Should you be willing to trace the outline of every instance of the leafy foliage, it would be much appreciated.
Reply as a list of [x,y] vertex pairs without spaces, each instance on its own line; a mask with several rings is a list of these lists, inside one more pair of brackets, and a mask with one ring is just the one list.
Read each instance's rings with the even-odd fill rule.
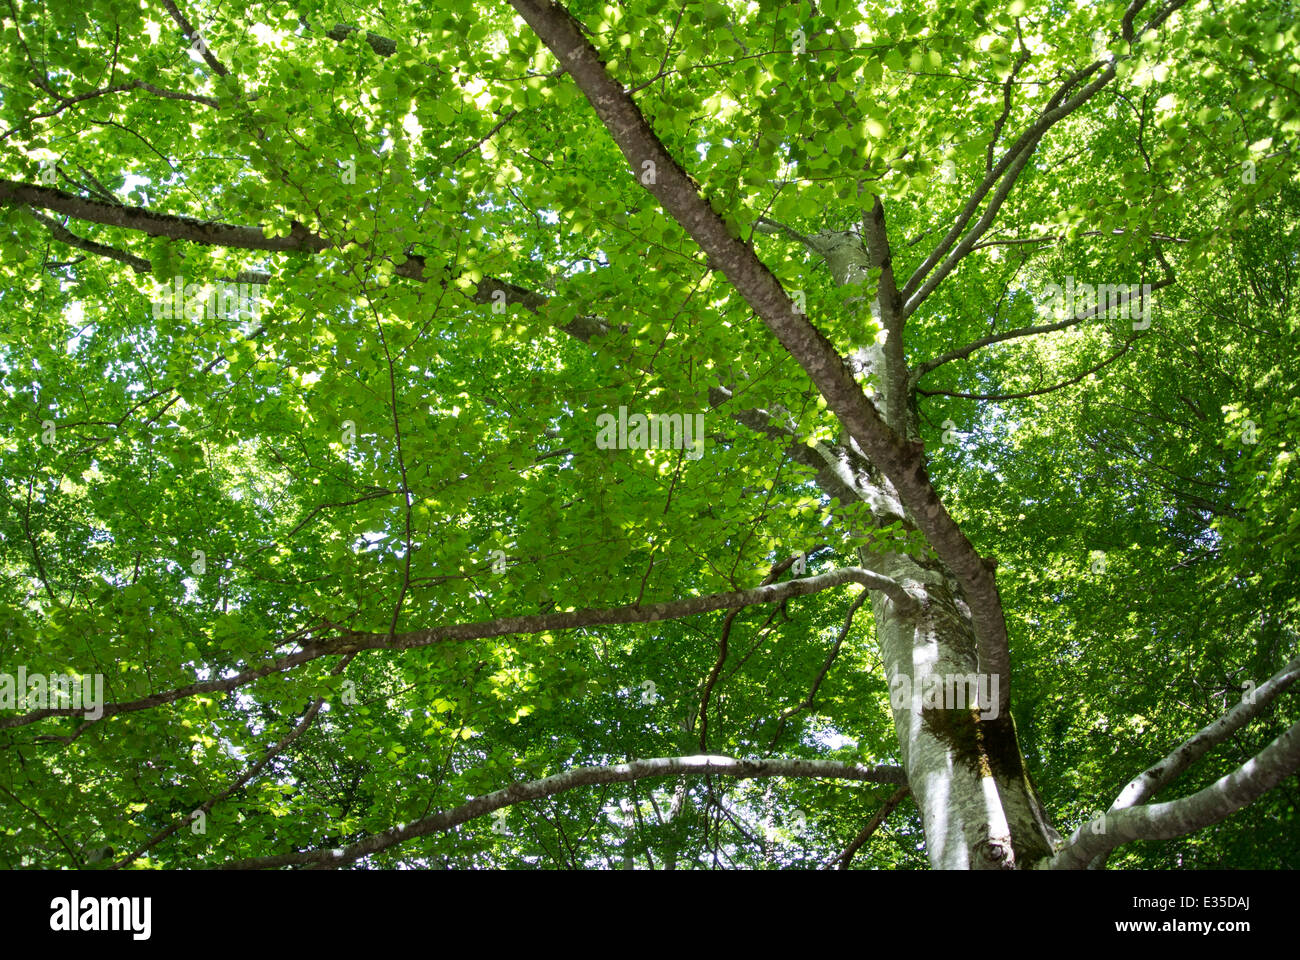
[[[108,203],[260,230],[261,250],[217,230],[209,244],[0,203],[0,669],[102,676],[113,704],[233,674],[338,629],[387,635],[508,616],[649,603],[756,586],[788,555],[808,552],[808,574],[856,563],[858,515],[822,494],[781,436],[754,431],[730,416],[744,408],[779,412],[809,442],[840,433],[822,398],[680,227],[658,207],[579,92],[506,5],[454,0],[364,11],[336,0],[187,4],[198,43],[160,5],[16,0],[3,22],[0,177]],[[1289,1],[1184,8],[1122,61],[1115,83],[1049,135],[1000,212],[997,228],[908,323],[907,353],[914,368],[981,337],[1038,323],[1034,294],[1067,275],[1109,283],[1158,282],[1164,257],[1176,271],[1143,335],[1114,319],[994,345],[925,373],[917,406],[936,484],[982,554],[997,556],[1013,651],[1016,717],[1036,783],[1063,828],[1104,807],[1124,783],[1296,654],[1298,247],[1299,34]],[[186,867],[350,842],[510,784],[582,766],[703,752],[899,762],[870,611],[842,589],[741,611],[652,623],[518,634],[313,660],[244,685],[110,717],[79,734],[79,715],[0,731],[0,865],[83,866],[100,846],[128,854],[236,782],[323,698],[313,723],[203,818],[150,847],[135,866]],[[1112,43],[1126,3],[817,4],[686,2],[668,7],[638,1],[569,7],[671,152],[845,355],[875,338],[866,288],[836,287],[822,261],[788,235],[859,228],[867,188],[886,202],[898,276],[906,278],[998,154],[989,141],[1025,129],[1060,78]],[[816,866],[832,861],[894,790],[881,784],[703,779],[586,787],[396,846],[365,861],[372,866]],[[1295,778],[1219,828],[1178,843],[1134,845],[1115,860],[1124,866],[1295,866]],[[616,410],[705,416],[705,451],[600,449],[597,416]],[[166,289],[239,280],[256,273],[257,316],[154,308]],[[909,800],[855,857],[858,866],[923,865],[921,822]],[[1288,705],[1194,772],[1199,787],[1241,763],[1295,719]],[[272,250],[275,239],[321,237],[319,250]],[[536,297],[490,297],[502,280]],[[1077,379],[1062,391],[999,400]],[[598,337],[563,331],[598,322]]]

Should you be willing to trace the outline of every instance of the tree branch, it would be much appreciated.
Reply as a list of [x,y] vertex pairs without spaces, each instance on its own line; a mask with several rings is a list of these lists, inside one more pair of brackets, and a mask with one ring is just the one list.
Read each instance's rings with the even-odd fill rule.
[[260,869],[293,865],[342,866],[360,858],[428,834],[447,831],[460,824],[514,804],[539,799],[584,786],[635,781],[640,779],[684,775],[719,775],[743,779],[769,776],[832,779],[899,784],[903,783],[903,769],[892,766],[872,766],[817,759],[740,760],[724,756],[702,755],[646,759],[615,765],[580,767],[538,780],[517,784],[470,800],[460,806],[374,835],[342,849],[323,849],[245,860],[219,865],[220,869]]
[[1068,380],[1046,387],[1008,394],[972,394],[941,390],[916,389],[917,394],[928,396],[942,395],[962,399],[985,401],[996,401],[1016,399],[1023,399],[1046,394],[1077,384],[1085,378],[1101,370],[1128,352],[1133,343],[1139,338],[1137,334],[1126,340],[1117,351],[1095,366]]
[[[1041,243],[1054,243],[1064,238],[1062,234],[1049,234],[1041,237],[1025,238],[1017,238],[998,240],[988,240],[974,245],[971,251],[996,246],[1008,246]],[[1083,231],[1077,235],[1081,236],[1123,236],[1129,232],[1122,228],[1115,228],[1108,232],[1100,231]],[[1150,234],[1148,239],[1183,244],[1188,244],[1190,240],[1163,234]]]
[[655,172],[645,185],[670,215],[687,231],[815,383],[830,408],[875,466],[891,481],[928,540],[962,586],[972,611],[981,673],[999,676],[1000,709],[1009,709],[1009,660],[1005,619],[991,566],[985,563],[940,502],[926,473],[921,443],[904,440],[886,425],[831,342],[798,311],[777,279],[746,244],[732,234],[693,181],[662,144],[632,99],[610,75],[578,24],[563,6],[543,0],[510,0],[514,7],[557,57],[593,107],[637,175]]
[[770,234],[780,233],[797,242],[815,251],[819,252],[812,239],[784,224],[765,216],[757,219],[754,224],[755,232]]
[[[844,567],[810,577],[726,593],[718,593],[645,605],[633,604],[619,607],[499,618],[488,621],[447,625],[392,635],[388,633],[369,634],[349,631],[333,638],[308,644],[300,651],[222,679],[205,681],[131,701],[104,705],[101,717],[84,722],[71,736],[48,738],[68,743],[91,726],[109,716],[142,710],[204,693],[226,693],[261,678],[325,656],[348,654],[370,649],[406,650],[443,642],[452,642],[616,624],[648,623],[759,604],[776,603],[854,582],[888,596],[903,614],[916,611],[918,602],[895,580],[860,567]],[[24,726],[48,717],[84,714],[85,708],[52,707],[0,718],[0,729]]]
[[884,822],[891,813],[897,808],[910,792],[910,786],[904,785],[896,790],[886,801],[838,858],[838,869],[847,869],[854,855]]
[[[395,40],[369,31],[364,31],[364,38],[366,42],[377,55],[386,58],[393,55],[396,51],[397,44]],[[342,42],[353,34],[360,32],[360,28],[343,24],[337,24],[323,34],[336,42]],[[300,22],[308,31],[312,30],[307,19],[300,18]]]
[[1170,754],[1135,777],[1123,788],[1110,808],[1111,812],[1143,804],[1179,776],[1213,747],[1227,739],[1264,711],[1279,695],[1291,687],[1300,677],[1300,657],[1296,657],[1255,690],[1250,700],[1244,699],[1225,714],[1173,750]]
[[[98,256],[125,264],[139,274],[152,273],[152,262],[146,259],[72,233],[57,221],[29,208],[28,213],[39,222],[46,226],[54,238],[66,245],[92,253]],[[270,275],[263,271],[242,271],[229,279],[232,282],[264,285],[270,282]]]
[[[948,352],[918,365],[911,375],[913,389],[921,377],[942,365],[965,358],[979,349],[1004,341],[1063,330],[1094,318],[1101,312],[1111,309],[1117,309],[1142,296],[1141,292],[1128,291],[1113,301],[1099,302],[1094,306],[1055,323],[1028,326],[985,337]],[[1150,292],[1167,287],[1176,281],[1176,275],[1157,247],[1156,254],[1165,272],[1165,278],[1150,285]]]
[[1169,839],[1185,835],[1220,821],[1251,803],[1300,768],[1300,722],[1291,727],[1257,755],[1235,770],[1195,794],[1170,802],[1132,807],[1105,814],[1078,828],[1063,847],[1039,866],[1046,869],[1082,869],[1092,860],[1123,844],[1137,840]]
[[[1110,813],[1143,804],[1179,776],[1212,748],[1227,739],[1259,714],[1300,678],[1300,656],[1285,666],[1224,715],[1181,744],[1163,759],[1140,773],[1123,788],[1109,809]],[[1104,866],[1105,854],[1090,863],[1090,869],[1099,869]]]
[[160,97],[197,103],[216,108],[221,104],[216,98],[167,90],[141,80],[137,79],[111,87],[104,87],[71,96],[62,96],[47,87],[47,91],[59,102],[56,107],[27,117],[0,137],[1,143],[37,120],[56,116],[69,107],[81,102],[118,93],[141,89]]
[[229,75],[229,71],[210,51],[198,32],[172,0],[162,0],[163,5],[182,31],[187,40],[209,66],[218,76],[225,77]]
[[[1018,177],[1047,131],[1087,102],[1115,76],[1120,58],[1112,57],[1108,63],[1098,60],[1078,71],[1064,82],[1048,102],[1039,117],[1003,155],[970,197],[953,226],[927,258],[917,268],[907,282],[902,292],[905,316],[910,316],[967,254],[987,229]],[[1168,4],[1139,31],[1138,36],[1156,28],[1176,10],[1185,4],[1186,0],[1171,0]],[[953,247],[986,196],[996,185],[997,189],[980,219],[957,245]],[[1068,92],[1093,73],[1098,75],[1070,99],[1066,99]],[[1144,3],[1131,8],[1127,21]]]
[[314,253],[336,246],[333,242],[308,231],[300,225],[287,237],[266,237],[261,227],[235,225],[155,212],[142,207],[107,203],[77,196],[55,188],[0,179],[0,203],[15,203],[62,214],[79,220],[127,229],[147,235],[229,248],[283,252],[304,251]]
[[[926,258],[915,270],[903,287],[902,295],[909,303],[921,287],[926,278],[952,248],[978,210],[985,197],[999,183],[1010,168],[1025,151],[1031,152],[1050,126],[1065,115],[1058,116],[1052,108],[1059,98],[1083,78],[1102,67],[1099,61],[1075,73],[1063,83],[1039,117],[1003,154],[996,165],[990,170],[969,198],[950,229]],[[1020,160],[1021,168],[1027,160],[1027,156]]]
[[835,661],[843,643],[849,633],[856,613],[869,598],[869,592],[862,591],[848,610],[832,647],[804,699],[800,702],[784,710],[779,716],[776,730],[769,742],[768,749],[772,748],[779,739],[788,719],[802,710],[811,709],[814,704],[816,694]]
[[[222,791],[212,796],[199,807],[156,833],[134,851],[112,865],[111,869],[120,869],[128,866],[158,844],[189,824],[199,815],[205,815],[218,803],[229,797],[256,777],[270,762],[303,734],[311,726],[325,702],[325,698],[319,698],[312,702],[297,725],[287,734],[265,752],[262,757]],[[331,675],[339,675],[352,660],[353,655],[346,656],[330,671]]]
[[[135,231],[148,236],[163,237],[216,247],[263,251],[316,253],[355,242],[350,240],[338,244],[296,223],[288,237],[267,237],[261,227],[230,224],[156,212],[143,207],[112,204],[71,194],[59,189],[0,179],[0,204],[13,203],[32,208],[50,210],[78,220]],[[537,313],[548,298],[496,277],[482,277],[466,295],[475,302],[489,305],[503,300]],[[148,269],[149,260],[80,238],[66,231],[55,234],[62,242],[126,264],[137,270]],[[558,328],[585,342],[592,337],[609,332],[610,326],[598,318],[581,316]],[[426,276],[426,260],[418,254],[395,266],[394,275],[423,282],[440,282],[445,286],[453,278]],[[240,274],[241,282],[264,282],[262,272],[247,271]],[[37,216],[48,227],[53,221]]]
[[[1011,93],[1018,73],[1028,61],[1030,57],[1030,52],[1024,45],[1023,37],[1020,36],[1021,51],[1011,70],[1003,84],[1003,109],[994,125],[992,134],[986,148],[986,176],[992,173],[994,162],[994,153],[996,144],[1009,118],[1012,107]],[[1019,35],[1019,28],[1017,24],[1017,32]]]

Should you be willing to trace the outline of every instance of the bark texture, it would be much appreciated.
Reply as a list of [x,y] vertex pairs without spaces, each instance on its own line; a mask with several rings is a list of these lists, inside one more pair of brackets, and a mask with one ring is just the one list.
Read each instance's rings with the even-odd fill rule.
[[[881,204],[877,198],[864,224],[869,243],[864,251],[844,235],[824,234],[816,240],[842,283],[877,267],[881,280],[874,303],[885,334],[882,342],[864,344],[849,363],[799,309],[751,247],[733,235],[690,177],[666,149],[627,92],[610,76],[596,51],[566,8],[546,0],[511,0],[516,10],[552,51],[586,97],[635,172],[652,171],[642,182],[711,259],[809,376],[848,434],[837,450],[822,449],[836,487],[849,486],[882,526],[900,516],[923,533],[941,562],[928,564],[901,555],[863,558],[899,575],[897,581],[919,601],[920,612],[901,611],[890,597],[872,596],[888,680],[924,684],[932,674],[949,672],[996,677],[995,715],[983,720],[970,710],[927,710],[915,699],[894,711],[904,766],[923,816],[930,861],[935,867],[1006,868],[1040,859],[1051,852],[1050,830],[1028,782],[1009,710],[1009,655],[1004,617],[991,563],[980,556],[947,512],[927,476],[922,444],[908,433],[907,374],[902,343],[904,300],[894,281]],[[877,404],[865,394],[857,376],[869,368],[879,383]]]

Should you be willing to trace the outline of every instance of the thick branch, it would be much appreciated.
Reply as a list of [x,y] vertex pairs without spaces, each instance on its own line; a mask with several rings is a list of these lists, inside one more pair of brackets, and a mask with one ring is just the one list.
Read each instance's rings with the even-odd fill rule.
[[[60,739],[67,743],[93,724],[109,716],[151,708],[199,694],[228,692],[261,678],[325,656],[349,654],[369,649],[405,650],[432,644],[619,624],[648,623],[759,604],[775,603],[855,582],[885,594],[905,613],[916,610],[916,600],[895,580],[859,567],[846,567],[810,577],[738,591],[700,596],[646,605],[634,604],[619,607],[501,618],[489,621],[454,624],[392,635],[349,632],[333,638],[310,644],[300,651],[256,667],[250,667],[231,677],[197,683],[128,702],[103,705],[102,717],[83,723],[74,734]],[[0,718],[0,729],[27,725],[48,717],[84,714],[84,708],[61,707],[40,709],[24,714]]]
[[1261,713],[1282,693],[1292,686],[1300,677],[1300,656],[1289,663],[1224,715],[1181,744],[1167,756],[1138,775],[1123,788],[1110,808],[1111,812],[1143,804],[1179,776],[1213,747],[1227,739]]
[[221,865],[221,869],[251,869],[310,864],[334,868],[421,836],[444,831],[507,806],[547,797],[579,787],[677,775],[714,775],[747,778],[778,776],[846,780],[898,784],[904,783],[902,768],[890,766],[869,766],[826,760],[785,759],[741,760],[723,756],[700,755],[648,759],[601,767],[581,767],[538,780],[518,784],[472,799],[460,806],[368,837],[341,850],[322,849],[240,861]]
[[[152,273],[152,264],[149,260],[72,233],[56,221],[33,210],[29,210],[30,215],[47,227],[54,238],[66,245],[109,259],[122,263],[132,268],[137,274]],[[264,285],[270,282],[270,275],[262,271],[242,271],[230,278],[232,282]]]
[[[1259,714],[1300,677],[1300,657],[1289,663],[1225,714],[1173,750],[1170,754],[1135,777],[1122,789],[1108,812],[1113,812],[1143,804],[1179,776],[1213,747],[1227,739]],[[1090,863],[1090,869],[1102,869],[1106,860],[1104,855]]]
[[286,252],[298,251],[317,252],[335,246],[332,242],[309,232],[300,224],[286,237],[266,237],[261,227],[235,225],[155,212],[142,207],[113,204],[77,196],[55,188],[0,179],[0,203],[15,203],[56,212],[79,220],[136,231],[149,236],[162,237],[208,245],[241,249]]
[[[397,44],[395,40],[366,30],[364,36],[365,41],[378,56],[385,57],[392,56],[396,51]],[[324,35],[338,42],[342,42],[355,33],[360,32],[359,28],[343,24],[337,24]],[[306,20],[301,20],[304,26],[310,28]]]
[[885,424],[830,341],[798,311],[775,277],[748,245],[730,234],[724,221],[699,193],[697,185],[667,151],[628,94],[609,75],[600,58],[566,8],[543,0],[511,0],[513,6],[552,50],[585,95],[636,173],[646,178],[646,186],[673,218],[688,232],[812,379],[832,410],[873,463],[892,482],[935,551],[960,582],[973,613],[981,673],[999,676],[1000,707],[1009,709],[1009,662],[1005,620],[993,573],[949,515],[931,485],[925,469],[922,445],[901,438]]
[[882,201],[879,196],[874,196],[871,211],[863,217],[863,237],[871,268],[880,270],[876,297],[881,323],[886,333],[883,348],[885,362],[882,380],[892,427],[905,434],[907,430],[907,395],[908,374],[903,338],[903,330],[906,316],[892,266],[892,255]]
[[1046,869],[1083,869],[1092,860],[1123,844],[1137,840],[1169,839],[1185,835],[1220,821],[1251,803],[1300,768],[1300,722],[1291,727],[1256,756],[1232,772],[1195,794],[1170,802],[1132,807],[1108,813],[1080,827],[1056,854],[1041,864]]
[[186,38],[217,76],[225,77],[229,75],[229,71],[210,51],[198,32],[172,0],[162,0],[164,6],[182,31]]
[[[112,204],[71,194],[55,188],[0,179],[0,204],[11,203],[53,211],[78,220],[131,230],[142,234],[231,249],[316,253],[351,243],[337,244],[295,222],[289,236],[269,238],[261,227],[230,224],[162,213],[141,207]],[[490,304],[503,300],[508,304],[519,304],[536,313],[546,301],[545,297],[496,277],[484,277],[466,294],[477,303]],[[79,237],[59,227],[54,233],[62,242],[124,263],[136,270],[149,269],[147,260]],[[599,318],[580,316],[559,328],[583,341],[609,331],[608,325]],[[394,274],[423,282],[440,280],[445,284],[451,279],[426,276],[425,259],[417,255],[394,267]],[[239,274],[240,282],[264,282],[265,273],[249,271]],[[36,217],[53,230],[51,219]]]
[[406,649],[441,642],[470,640],[525,633],[535,633],[584,627],[653,622],[760,604],[775,603],[854,582],[887,595],[904,614],[916,610],[916,602],[898,582],[886,576],[858,567],[846,567],[809,577],[729,593],[713,594],[646,605],[635,604],[604,610],[589,610],[500,618],[486,622],[450,625],[396,635],[390,643],[387,635],[350,635],[327,644],[330,654],[374,648]]

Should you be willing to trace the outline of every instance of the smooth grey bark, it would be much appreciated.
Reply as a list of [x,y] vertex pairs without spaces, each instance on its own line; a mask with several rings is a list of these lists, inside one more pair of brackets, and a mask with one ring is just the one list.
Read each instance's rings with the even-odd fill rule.
[[[1242,700],[1224,715],[1181,744],[1166,756],[1137,775],[1123,788],[1105,815],[1082,828],[1079,835],[1088,832],[1100,832],[1106,825],[1108,815],[1146,803],[1218,744],[1226,740],[1260,714],[1300,678],[1300,657],[1292,660],[1262,685],[1245,695]],[[1079,864],[1074,856],[1063,849],[1055,862],[1060,865],[1073,867]],[[1103,869],[1108,850],[1088,864],[1089,869]],[[1256,768],[1257,775],[1267,775],[1264,769]]]
[[[1049,854],[1059,840],[1028,777],[1009,710],[982,719],[973,711],[928,708],[913,698],[892,708],[901,759],[922,818],[930,863],[939,868],[1009,868],[1031,864]],[[915,611],[902,610],[877,590],[871,592],[881,657],[891,689],[922,690],[932,677],[972,676],[978,673],[975,635],[969,608],[955,579],[939,560],[922,561],[898,552],[881,554],[862,549],[858,562],[890,577],[920,601]],[[882,202],[877,197],[864,221],[864,239],[851,232],[826,232],[799,239],[826,261],[835,285],[867,283],[874,268],[878,282],[870,301],[871,327],[863,317],[864,340],[878,323],[880,332],[851,354],[852,366],[876,383],[874,400],[888,426],[912,439],[919,437],[902,339],[903,321],[901,299],[894,280]],[[817,480],[824,491],[843,500],[845,492],[868,506],[879,528],[901,520],[910,528],[917,526],[887,478],[874,469],[850,439],[835,446],[817,445],[824,463]]]
[[[921,560],[897,554],[864,558],[919,600],[918,610],[900,611],[887,596],[873,596],[882,655],[891,685],[903,680],[912,691],[936,675],[980,675],[1000,682],[990,712],[927,707],[917,698],[904,698],[892,704],[905,770],[923,816],[931,864],[941,867],[1012,867],[1031,864],[1050,853],[1059,838],[1048,822],[1026,772],[1010,711],[1006,625],[993,572],[997,563],[981,557],[952,520],[929,481],[910,409],[912,400],[902,340],[905,321],[978,242],[989,227],[1046,130],[1088,101],[1116,75],[1117,57],[1095,61],[1066,79],[1028,130],[993,165],[948,234],[900,290],[895,280],[880,199],[863,221],[864,250],[857,250],[849,237],[832,233],[801,239],[828,260],[838,284],[879,274],[874,307],[884,336],[857,349],[848,363],[799,309],[749,245],[734,236],[654,132],[627,91],[610,77],[600,56],[564,6],[544,0],[511,0],[512,6],[547,45],[580,88],[635,171],[647,166],[657,174],[644,184],[722,272],[811,379],[847,433],[838,450],[821,448],[834,489],[847,487],[869,506],[878,526],[897,516],[896,503],[909,524],[922,531],[939,560]],[[1158,27],[1184,0],[1170,0],[1137,34]],[[858,381],[864,375],[874,376],[879,394],[869,399]],[[1126,17],[1126,37],[1145,0],[1136,0]]]
[[[998,868],[1031,863],[1051,853],[1052,834],[1028,780],[1009,710],[1009,665],[1005,622],[990,562],[981,557],[952,520],[928,480],[920,440],[909,435],[902,340],[904,311],[886,243],[867,248],[865,261],[843,236],[825,235],[817,239],[840,273],[837,282],[863,277],[869,264],[881,271],[876,303],[886,338],[878,350],[869,345],[856,353],[857,371],[801,312],[751,247],[735,237],[652,130],[627,92],[610,77],[598,54],[564,6],[534,0],[510,0],[515,9],[549,47],[588,100],[635,171],[650,163],[657,174],[646,187],[703,249],[810,377],[849,436],[838,451],[830,451],[827,466],[870,507],[880,526],[897,516],[892,504],[899,504],[909,523],[920,529],[943,563],[924,562],[898,554],[867,558],[883,570],[892,570],[907,592],[919,600],[919,611],[901,611],[889,596],[872,596],[888,680],[917,684],[943,672],[996,678],[993,715],[980,719],[978,710],[929,709],[915,696],[893,708],[904,766],[923,817],[930,860],[935,867]],[[884,414],[864,393],[856,377],[870,364],[882,386]],[[878,199],[865,223],[867,237],[884,238],[883,210]]]
[[[903,767],[922,818],[929,861],[935,868],[958,869],[1014,868],[1028,865],[1050,854],[1059,836],[1050,824],[1027,773],[1010,711],[982,719],[978,710],[930,708],[919,697],[901,698],[891,706]],[[978,675],[975,637],[969,608],[955,579],[937,559],[921,560],[902,553],[880,553],[862,548],[859,562],[891,578],[919,602],[914,610],[902,609],[881,591],[870,591],[880,653],[890,690],[922,691],[931,678]],[[847,490],[869,507],[878,527],[899,521],[913,525],[889,485],[845,445],[820,450],[828,462],[819,478],[824,489]]]
[[[915,696],[896,700],[892,707],[901,760],[923,820],[929,861],[934,868],[1013,868],[1025,866],[1050,853],[1058,836],[1049,823],[1027,773],[1010,712],[985,717],[975,709],[931,707]],[[937,562],[925,564],[903,555],[884,558],[881,568],[892,571],[920,601],[921,613],[908,616],[878,592],[872,596],[881,657],[891,689],[921,690],[935,678],[977,675],[975,641],[969,610],[955,582]]]
[[[972,711],[930,709],[913,701],[892,710],[902,762],[923,821],[930,863],[939,868],[1008,868],[1028,865],[1050,854],[1059,839],[1026,772],[1010,712],[982,719]],[[920,602],[914,610],[904,610],[879,591],[870,591],[881,656],[892,691],[898,683],[913,691],[924,688],[930,677],[970,676],[977,673],[976,643],[969,608],[955,579],[938,560],[922,561],[900,553],[879,553],[863,548],[859,554],[860,565],[884,573]],[[854,352],[851,363],[878,383],[875,401],[889,425],[916,437],[914,407],[907,393],[909,381],[902,349],[887,349],[891,337],[901,346],[901,310],[891,272],[879,269],[889,258],[883,211],[877,199],[866,234],[879,246],[870,252],[861,237],[849,232],[828,232],[798,239],[825,259],[836,285],[865,282],[874,263],[881,277],[869,308],[882,333]],[[915,524],[886,477],[878,473],[850,439],[833,445],[816,444],[817,483],[829,497],[866,503],[878,528],[900,521],[914,530]],[[767,413],[748,410],[739,420],[772,433],[771,423],[752,423]],[[810,450],[796,439],[790,451]],[[871,330],[863,319],[864,339]]]
[[1041,865],[1047,869],[1080,869],[1122,844],[1141,839],[1167,839],[1185,835],[1217,822],[1246,806],[1300,768],[1300,722],[1287,730],[1262,751],[1232,772],[1194,794],[1172,801],[1114,810],[1078,828],[1063,848]]
[[1167,756],[1132,779],[1120,793],[1109,810],[1113,812],[1144,803],[1179,776],[1213,747],[1227,739],[1264,711],[1274,700],[1300,679],[1300,656],[1291,661],[1257,689],[1246,696],[1227,713],[1179,746]]

